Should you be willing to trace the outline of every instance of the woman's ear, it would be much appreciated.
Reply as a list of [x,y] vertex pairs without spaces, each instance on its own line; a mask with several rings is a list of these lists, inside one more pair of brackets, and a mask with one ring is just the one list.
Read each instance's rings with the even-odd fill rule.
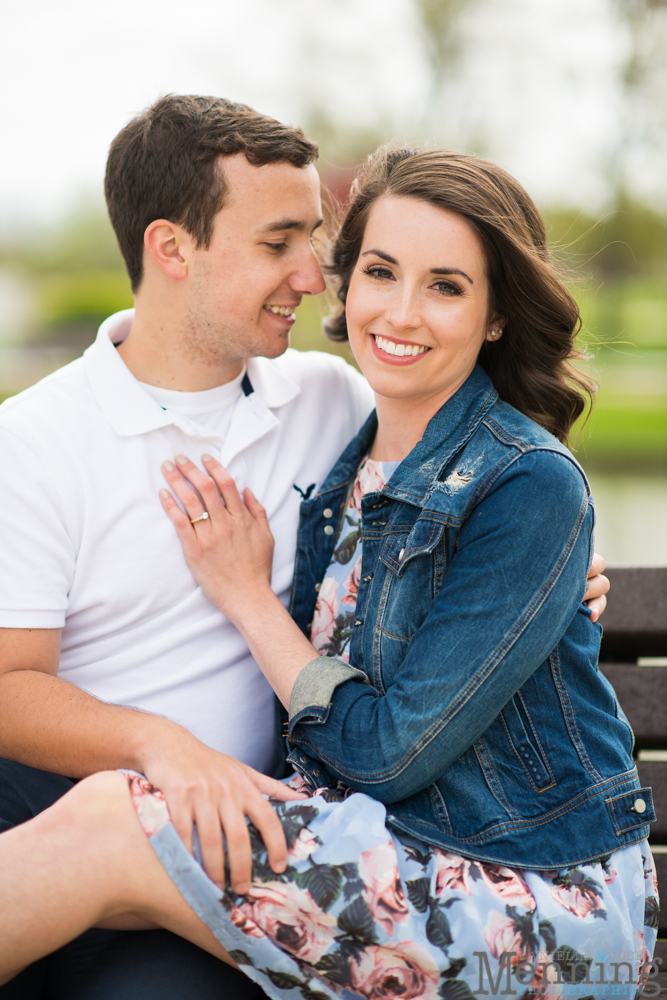
[[182,228],[166,220],[162,219],[152,222],[147,228],[144,235],[144,244],[150,256],[161,270],[174,280],[181,280],[187,276],[187,249],[192,241]]
[[506,322],[505,316],[495,315],[489,320],[485,340],[493,342],[499,340],[502,335]]

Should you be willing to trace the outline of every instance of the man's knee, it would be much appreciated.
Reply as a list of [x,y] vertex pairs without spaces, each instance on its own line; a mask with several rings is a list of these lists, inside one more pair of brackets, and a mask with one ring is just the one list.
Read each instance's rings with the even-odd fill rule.
[[71,779],[9,760],[0,757],[0,832],[11,828],[29,820],[49,807],[73,787],[74,783]]

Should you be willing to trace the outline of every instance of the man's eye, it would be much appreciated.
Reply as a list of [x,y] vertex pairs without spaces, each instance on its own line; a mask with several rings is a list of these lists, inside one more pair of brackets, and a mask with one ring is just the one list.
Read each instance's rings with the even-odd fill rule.
[[265,242],[265,246],[269,248],[271,252],[275,253],[279,253],[286,249],[287,249],[287,243],[283,241],[278,243],[269,242]]

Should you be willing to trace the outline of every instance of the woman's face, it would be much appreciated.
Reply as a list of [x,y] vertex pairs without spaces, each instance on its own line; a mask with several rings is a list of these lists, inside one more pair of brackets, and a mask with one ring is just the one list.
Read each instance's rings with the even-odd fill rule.
[[484,339],[496,340],[505,320],[489,314],[485,256],[480,239],[470,223],[458,215],[415,198],[384,195],[371,208],[359,258],[352,274],[345,308],[350,344],[360,367],[376,394],[395,399],[444,397],[443,402],[461,386],[473,368]]

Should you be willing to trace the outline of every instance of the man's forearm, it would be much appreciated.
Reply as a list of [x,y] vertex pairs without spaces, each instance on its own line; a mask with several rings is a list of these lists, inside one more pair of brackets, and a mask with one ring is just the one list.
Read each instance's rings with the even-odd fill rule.
[[132,709],[107,704],[69,683],[50,674],[33,670],[15,670],[0,675],[0,756],[34,767],[77,778],[105,769],[123,767],[144,771],[149,753],[153,755],[163,746],[172,748],[181,738],[187,742],[195,740],[183,727],[169,720]]

